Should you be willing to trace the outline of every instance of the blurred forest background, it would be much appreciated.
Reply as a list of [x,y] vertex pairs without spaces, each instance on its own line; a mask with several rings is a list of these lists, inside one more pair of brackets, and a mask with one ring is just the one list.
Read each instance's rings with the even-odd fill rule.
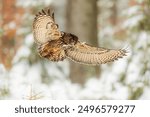
[[[24,0],[0,0],[0,74],[0,99],[150,99],[150,0]],[[129,46],[130,52],[128,56],[113,63],[96,66],[88,66],[82,65],[66,60],[62,62],[55,63],[39,57],[37,51],[37,47],[34,43],[32,32],[32,25],[35,14],[43,8],[50,8],[54,10],[56,22],[60,25],[60,30],[70,32],[78,36],[81,40],[96,46],[100,46],[110,48],[120,48]]]

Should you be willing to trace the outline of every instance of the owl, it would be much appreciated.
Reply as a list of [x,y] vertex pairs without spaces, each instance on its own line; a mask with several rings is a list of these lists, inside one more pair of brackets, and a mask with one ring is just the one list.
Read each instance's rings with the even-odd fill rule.
[[57,62],[58,61],[62,61],[67,58],[75,62],[88,65],[97,65],[106,63],[111,62],[115,60],[118,60],[118,58],[123,58],[121,57],[126,56],[127,50],[125,49],[109,49],[101,47],[95,47],[85,43],[86,42],[80,42],[77,36],[73,34],[64,32],[59,30],[59,25],[55,23],[54,13],[51,13],[50,9],[46,9],[48,10],[43,10],[36,14],[35,18],[33,22],[33,34],[35,43],[37,43],[38,47],[38,52],[40,56],[48,59],[51,61]]

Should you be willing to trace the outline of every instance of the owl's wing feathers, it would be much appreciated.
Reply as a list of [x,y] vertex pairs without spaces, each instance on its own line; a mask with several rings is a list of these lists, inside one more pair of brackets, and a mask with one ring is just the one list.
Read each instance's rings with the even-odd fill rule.
[[55,14],[50,12],[50,9],[46,10],[43,10],[37,14],[34,20],[33,25],[33,34],[35,42],[38,44],[39,48],[38,50],[40,55],[43,57],[47,58],[52,61],[58,61],[63,60],[67,57],[74,61],[79,62],[85,64],[96,65],[105,63],[113,61],[119,59],[117,58],[121,58],[126,55],[127,51],[124,49],[109,49],[98,47],[100,48],[90,46],[90,45],[84,43],[80,43],[75,35],[71,34],[66,34],[61,32],[58,28],[58,24],[55,23],[54,15]]
[[83,44],[79,42],[80,43],[78,43],[74,46],[71,48],[66,50],[65,53],[66,51],[66,56],[70,59],[76,62],[82,63],[85,64],[94,65],[103,64],[109,62],[111,62],[118,59],[119,58],[123,58],[121,57],[126,56],[127,51],[123,49],[109,49],[98,47],[100,48],[89,46],[91,45]]
[[58,28],[58,24],[55,23],[54,17],[54,13],[51,13],[49,8],[46,12],[46,10],[43,10],[37,14],[36,15],[36,16],[33,23],[33,32],[34,38],[36,43],[41,44],[43,44],[48,41],[53,40],[59,39],[61,37],[61,33]]

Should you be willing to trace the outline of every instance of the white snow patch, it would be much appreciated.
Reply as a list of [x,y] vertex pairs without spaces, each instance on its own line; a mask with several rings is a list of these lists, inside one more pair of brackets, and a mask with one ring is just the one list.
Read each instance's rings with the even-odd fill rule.
[[24,58],[29,56],[31,52],[31,50],[26,46],[24,45],[20,47],[20,50],[19,48],[13,60],[13,63],[17,63],[15,62],[19,61],[20,58]]
[[143,20],[144,17],[143,14],[139,15],[141,14],[134,16],[128,19],[123,23],[122,28],[129,28],[130,29],[136,26],[137,26],[137,23],[138,25],[140,21]]
[[16,27],[16,23],[14,22],[10,22],[8,25],[9,28],[11,29],[15,29]]
[[25,42],[25,46],[26,45],[29,47],[33,46],[34,41],[33,34],[28,34],[30,35],[27,35],[24,42]]
[[134,6],[127,9],[122,12],[122,15],[128,15],[128,17],[135,15],[141,11],[141,6],[137,5]]

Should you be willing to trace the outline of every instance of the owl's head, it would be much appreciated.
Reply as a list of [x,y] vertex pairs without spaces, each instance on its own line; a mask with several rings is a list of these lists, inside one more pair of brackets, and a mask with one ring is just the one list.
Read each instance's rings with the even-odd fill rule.
[[62,36],[63,34],[62,39],[62,41],[65,43],[63,44],[70,45],[75,45],[78,41],[78,37],[76,35],[69,33],[62,32]]
[[59,25],[55,24],[54,17],[54,13],[51,14],[50,9],[49,9],[46,11],[43,10],[37,14],[36,15],[36,16],[33,23],[33,34],[35,42],[39,44],[43,44],[51,40],[59,39],[61,36],[61,34],[59,30],[58,31],[58,26]]

